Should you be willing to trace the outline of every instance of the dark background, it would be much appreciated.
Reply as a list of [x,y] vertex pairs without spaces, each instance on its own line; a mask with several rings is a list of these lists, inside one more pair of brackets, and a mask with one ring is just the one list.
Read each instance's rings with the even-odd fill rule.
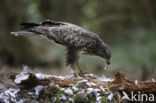
[[38,37],[16,37],[10,34],[11,31],[17,31],[19,26],[21,22],[33,22],[38,23],[43,20],[49,19],[55,21],[61,21],[73,23],[83,27],[91,31],[96,33],[110,46],[112,54],[111,65],[108,70],[104,71],[105,61],[97,57],[85,56],[81,56],[80,62],[81,68],[88,72],[91,72],[95,74],[100,76],[105,74],[110,77],[118,71],[126,72],[125,73],[127,76],[133,79],[145,80],[149,79],[150,80],[156,75],[155,71],[156,67],[156,8],[156,0],[0,0],[0,70],[1,74],[10,72],[11,71],[21,71],[22,65],[28,65],[30,69],[28,70],[35,72],[40,72],[59,75],[65,75],[70,73],[71,69],[68,67],[64,67],[64,58],[65,50],[58,46]]

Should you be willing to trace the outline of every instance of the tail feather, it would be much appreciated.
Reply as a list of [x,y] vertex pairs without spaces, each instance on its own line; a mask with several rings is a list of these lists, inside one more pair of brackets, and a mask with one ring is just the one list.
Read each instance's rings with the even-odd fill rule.
[[39,24],[33,23],[22,23],[20,26],[20,30],[29,30],[33,28],[34,27],[39,26]]
[[39,28],[40,25],[39,24],[31,23],[22,23],[20,26],[19,31],[15,32],[11,32],[11,34],[13,34],[17,36],[18,35],[26,36],[31,35],[43,35],[47,33],[47,31],[40,27]]
[[37,34],[35,35],[41,35],[42,33],[42,35],[47,33],[47,29],[46,31],[43,27],[39,27],[40,25],[41,24],[31,23],[22,23],[20,26],[20,30],[22,30],[32,32]]
[[[48,32],[50,32],[48,28],[46,27],[58,26],[65,25],[62,23],[57,22],[46,20],[40,23],[41,24],[33,23],[21,23],[19,30],[20,31],[10,33],[16,35],[21,35],[25,36],[30,35],[39,35],[48,36],[48,34],[52,34]],[[49,38],[53,38],[55,37],[49,36]]]

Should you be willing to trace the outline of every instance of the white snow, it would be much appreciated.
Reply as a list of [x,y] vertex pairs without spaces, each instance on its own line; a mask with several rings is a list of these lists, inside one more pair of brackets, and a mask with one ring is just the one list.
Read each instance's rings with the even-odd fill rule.
[[71,79],[75,78],[75,75],[73,74],[68,75],[64,76],[65,79]]
[[111,92],[105,92],[105,94],[108,94],[108,100],[110,101],[114,100],[113,99],[114,94]]
[[98,79],[105,82],[113,81],[114,80],[106,77],[107,76],[101,75],[103,76]]
[[67,100],[67,97],[63,94],[62,94],[60,99],[65,100]]
[[84,89],[82,89],[78,91],[77,94],[84,94]]
[[87,88],[87,94],[90,94],[93,90],[93,88]]
[[71,101],[71,103],[74,103],[74,101],[70,96],[69,101]]
[[36,97],[38,97],[40,92],[44,87],[40,85],[39,85],[34,88]]
[[95,75],[92,74],[85,74],[84,76],[86,77],[91,76],[91,77]]
[[23,70],[20,74],[16,75],[16,77],[14,81],[16,84],[19,84],[24,80],[28,79],[29,75],[27,72],[27,66],[24,66]]
[[96,86],[96,84],[91,82],[89,83],[90,82],[85,83],[89,86]]
[[82,80],[77,82],[77,84],[84,83],[86,83],[86,85],[91,86],[96,86],[96,84],[91,82],[87,82],[89,81],[84,79]]
[[15,32],[12,32],[10,33],[16,36],[17,36],[19,35]]
[[99,103],[103,102],[102,101],[101,102],[102,98],[101,96],[97,96],[96,98],[96,102]]
[[54,103],[56,102],[56,97],[53,98],[55,99],[51,102]]
[[[22,100],[17,101],[18,94],[19,90],[17,89],[11,89],[11,88],[7,90],[6,91],[1,93],[0,96],[0,102],[5,103],[10,103],[8,102],[12,101],[10,102],[21,103],[18,101],[25,101],[21,99]],[[24,102],[20,102],[22,103]]]
[[76,86],[72,86],[72,88],[74,91],[78,91],[78,88]]
[[65,78],[62,76],[50,75],[45,74],[41,73],[36,73],[35,75],[37,78],[38,79],[42,80],[46,78],[53,77],[63,79]]
[[113,98],[113,93],[110,93],[108,96],[108,98],[111,102]]
[[73,95],[73,91],[69,88],[68,88],[64,91],[66,94]]
[[155,78],[152,78],[152,82],[156,82]]
[[19,84],[24,80],[28,79],[29,75],[22,74],[18,74],[17,76],[16,74],[16,77],[14,81],[16,84]]
[[95,88],[94,87],[93,92],[97,97],[99,94],[98,92],[102,90]]
[[87,88],[87,94],[93,93],[96,97],[96,103],[101,103],[101,101],[102,97],[101,97],[99,92],[102,90],[95,88]]
[[66,90],[64,89],[66,88],[61,88],[62,91]]
[[87,92],[88,94],[92,93],[96,96],[99,96],[99,93],[97,93],[101,91],[102,90],[95,88],[87,88]]
[[77,84],[88,82],[88,80],[80,80],[82,81],[78,81]]
[[138,80],[135,80],[135,85],[139,84],[138,83]]
[[34,92],[28,92],[28,95],[32,95],[32,96],[36,93]]

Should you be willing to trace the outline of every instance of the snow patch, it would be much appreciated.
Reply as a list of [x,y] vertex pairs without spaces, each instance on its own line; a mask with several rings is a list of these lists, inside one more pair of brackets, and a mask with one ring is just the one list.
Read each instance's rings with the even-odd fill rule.
[[76,86],[72,86],[72,88],[74,91],[78,91],[78,88]]
[[[21,90],[15,89],[11,89],[11,88],[7,90],[6,91],[1,93],[0,96],[0,102],[3,103],[10,103],[10,101],[16,103],[23,103],[25,101],[24,99],[20,99],[20,100],[17,99],[19,95],[18,96],[18,92]],[[23,102],[22,102],[22,101],[23,101]]]
[[87,88],[87,94],[90,94],[93,90],[93,88]]
[[101,75],[103,76],[98,79],[105,82],[110,82],[114,80],[106,77],[107,76]]
[[155,78],[152,78],[152,82],[156,82]]
[[135,80],[135,85],[139,84],[138,83],[138,80]]
[[114,100],[113,99],[114,94],[111,92],[107,92],[104,94],[108,94],[108,100],[110,101]]
[[69,88],[68,88],[64,91],[66,94],[73,95],[73,91]]
[[98,103],[102,103],[102,98],[103,97],[99,96],[97,97],[96,98],[96,102]]
[[69,101],[71,101],[71,103],[74,103],[74,101],[70,96]]
[[99,92],[102,90],[95,88],[87,88],[87,94],[90,94],[91,93],[95,95],[96,97],[96,103],[101,103],[102,101],[101,102],[102,98],[103,97],[101,97]]
[[35,92],[35,96],[38,97],[39,97],[40,91],[43,90],[44,87],[40,85],[39,85],[34,88]]
[[77,94],[84,94],[84,89],[82,89],[78,91]]
[[95,75],[92,74],[87,74],[83,75],[86,77],[90,76],[91,77]]
[[41,73],[37,73],[34,75],[38,78],[36,79],[44,80],[46,78],[53,77],[63,79],[65,78],[62,76],[50,75],[45,74]]
[[24,65],[23,70],[20,74],[16,75],[14,82],[17,84],[20,84],[23,80],[27,80],[29,76],[27,72],[27,66],[25,66]]
[[95,88],[87,88],[87,92],[88,94],[92,93],[96,96],[99,96],[99,93],[97,93],[101,91],[102,90]]
[[55,96],[54,99],[52,102],[53,103],[55,103],[57,99]]
[[61,88],[61,91],[64,91],[65,89],[66,88]]
[[88,82],[88,80],[80,80],[82,81],[78,81],[77,84]]
[[60,98],[62,100],[67,100],[67,98],[63,93]]
[[89,86],[96,86],[96,84],[91,82],[89,83],[90,82],[85,83]]

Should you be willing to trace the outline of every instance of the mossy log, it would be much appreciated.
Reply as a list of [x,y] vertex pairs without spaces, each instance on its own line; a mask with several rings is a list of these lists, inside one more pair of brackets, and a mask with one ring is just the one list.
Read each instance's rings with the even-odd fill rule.
[[[30,89],[38,85],[47,85],[52,81],[56,84],[57,84],[62,87],[67,87],[71,84],[75,84],[79,81],[84,80],[88,80],[88,81],[96,84],[97,85],[92,87],[95,87],[100,88],[101,86],[106,87],[108,87],[106,88],[112,91],[140,91],[152,93],[152,92],[156,92],[156,82],[150,81],[143,82],[139,81],[138,81],[136,85],[135,81],[127,78],[125,76],[122,72],[117,72],[115,76],[113,81],[109,81],[107,82],[99,80],[94,76],[87,76],[83,78],[76,78],[70,79],[72,78],[64,79],[63,79],[55,77],[50,77],[46,78],[43,80],[38,80],[38,78],[36,78],[35,74],[31,73],[28,74],[30,74],[29,79],[28,79],[24,81],[23,80],[21,84],[19,84],[19,87],[23,89],[23,88],[26,89],[24,88]],[[13,81],[18,73],[10,73],[10,77]],[[33,82],[33,84],[31,84],[28,82]],[[31,85],[28,85],[29,84]]]
[[[20,73],[10,73],[10,77],[14,82],[20,89],[21,90],[28,93],[38,86],[40,86],[47,87],[41,90],[40,92],[38,101],[42,103],[47,103],[51,102],[58,103],[104,103],[121,103],[119,102],[127,103],[127,100],[123,101],[121,97],[123,96],[122,92],[130,93],[131,91],[136,92],[140,92],[149,94],[150,93],[156,93],[156,82],[150,81],[144,82],[131,80],[131,79],[126,78],[124,74],[120,72],[118,72],[113,79],[111,79],[107,81],[103,80],[98,77],[88,74],[87,74],[83,77],[76,78],[75,76],[69,78],[61,76],[62,77],[58,76],[51,75],[53,76],[41,78],[36,75],[38,74],[31,73],[27,73],[27,75],[29,75],[27,79],[21,80],[20,83],[16,83],[15,81]],[[77,90],[74,89],[76,88]]]

